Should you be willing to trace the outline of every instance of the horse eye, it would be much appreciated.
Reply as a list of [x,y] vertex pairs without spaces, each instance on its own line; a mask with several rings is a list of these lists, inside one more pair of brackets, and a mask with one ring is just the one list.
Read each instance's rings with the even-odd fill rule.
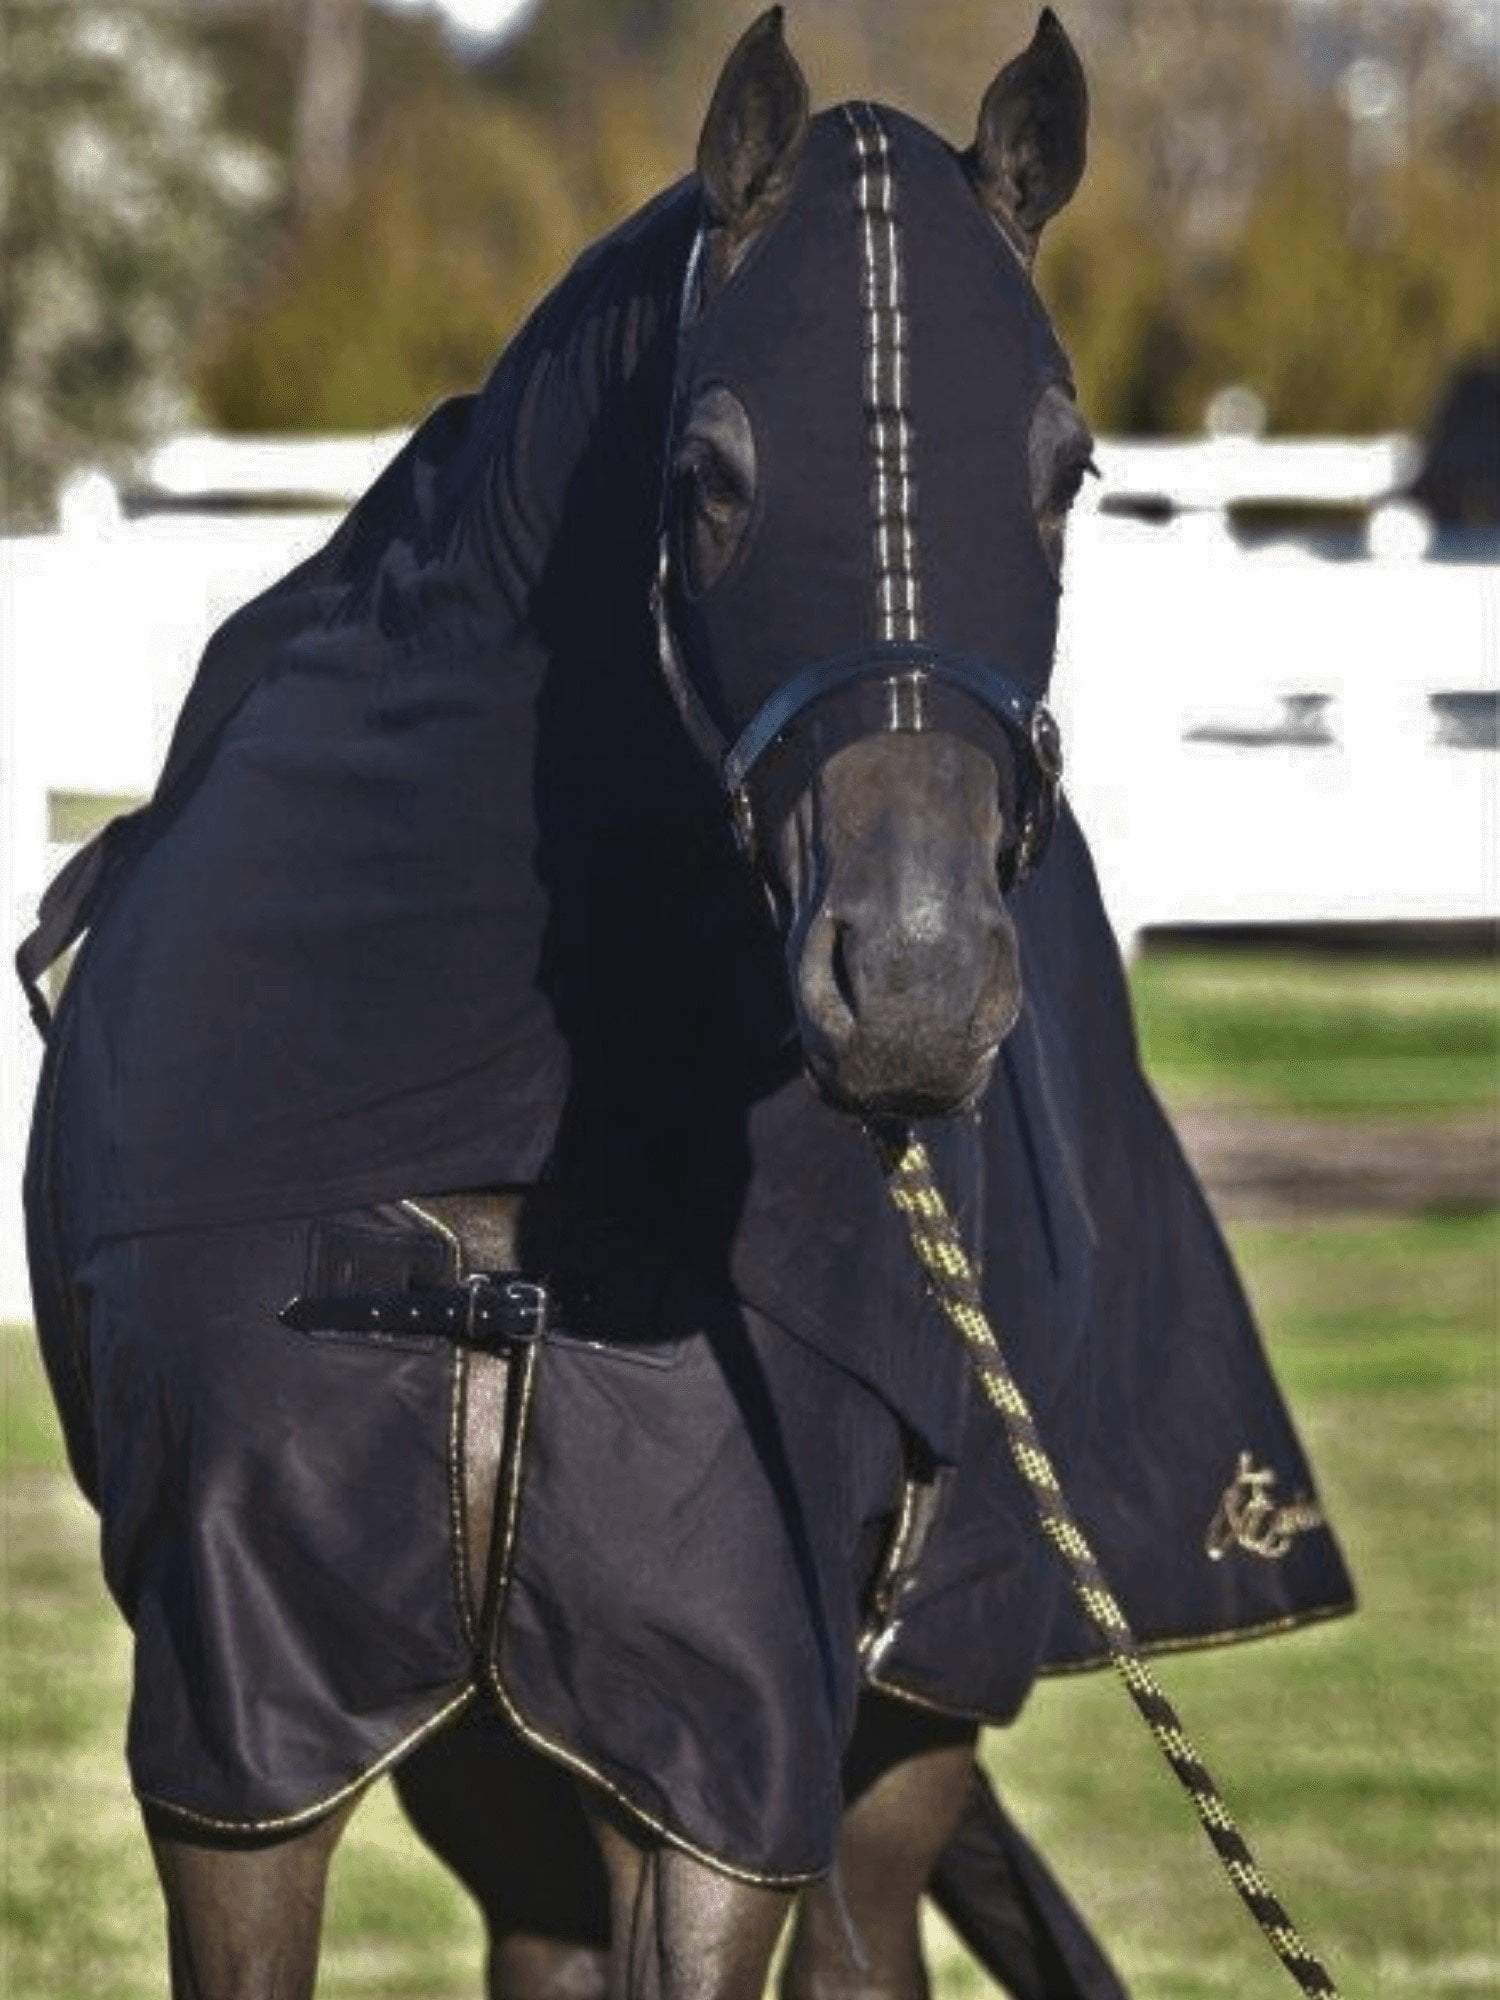
[[697,402],[674,467],[675,530],[680,578],[687,596],[701,595],[725,573],[740,545],[752,510],[755,487],[755,447],[744,408],[728,389],[717,386],[706,391]]
[[715,519],[726,519],[742,499],[737,483],[728,467],[711,452],[701,452],[692,457],[688,469],[694,500],[698,507]]
[[1070,391],[1058,381],[1044,387],[1033,410],[1027,446],[1028,473],[1033,514],[1043,554],[1055,577],[1060,575],[1063,535],[1068,513],[1078,496],[1084,477],[1094,469],[1092,438],[1078,412]]

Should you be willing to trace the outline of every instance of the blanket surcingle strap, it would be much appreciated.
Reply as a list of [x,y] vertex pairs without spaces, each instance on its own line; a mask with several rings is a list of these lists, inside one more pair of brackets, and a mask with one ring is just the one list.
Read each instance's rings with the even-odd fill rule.
[[296,1331],[443,1338],[487,1350],[508,1351],[513,1345],[541,1339],[546,1327],[548,1300],[546,1288],[518,1272],[474,1272],[459,1286],[318,1295],[298,1294],[277,1314],[282,1323]]
[[1186,1791],[1229,1879],[1295,1984],[1314,2000],[1339,2000],[1332,1977],[1305,1942],[1258,1866],[1214,1780],[1184,1730],[1176,1710],[1142,1656],[1133,1631],[1067,1501],[1028,1404],[1005,1359],[985,1311],[976,1273],[935,1179],[925,1145],[904,1133],[875,1136],[892,1201],[907,1223],[913,1249],[928,1278],[938,1305],[963,1341],[983,1393],[1001,1418],[1010,1455],[1033,1500],[1043,1535],[1065,1565],[1073,1591],[1172,1770]]

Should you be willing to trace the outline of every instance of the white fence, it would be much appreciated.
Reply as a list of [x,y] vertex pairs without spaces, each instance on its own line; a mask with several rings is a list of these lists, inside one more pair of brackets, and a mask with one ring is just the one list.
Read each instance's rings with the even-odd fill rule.
[[[1165,495],[1187,510],[1163,527],[1099,512],[1099,493],[1072,529],[1058,700],[1065,728],[1069,791],[1092,837],[1112,918],[1126,941],[1148,925],[1492,919],[1500,909],[1494,704],[1500,677],[1500,565],[1421,558],[1421,535],[1399,517],[1364,559],[1329,561],[1288,542],[1245,551],[1230,534],[1223,507],[1240,499],[1370,502],[1399,483],[1406,447],[1396,439],[1367,443],[1104,445],[1102,495]],[[203,640],[227,612],[318,544],[340,506],[371,480],[397,438],[278,445],[184,438],[156,456],[151,485],[179,509],[127,522],[104,482],[83,481],[69,494],[61,533],[0,543],[0,925],[9,947],[29,925],[40,890],[71,844],[110,809],[148,793]],[[17,1189],[36,1060],[35,1038],[10,980],[0,1001],[0,1317],[27,1312]],[[195,494],[251,503],[298,498],[303,511],[192,512]]]
[[1278,544],[1248,554],[1213,525],[1190,519],[1168,530],[1115,521],[1076,538],[1069,555],[1067,610],[1057,687],[1069,757],[1068,789],[1092,840],[1114,926],[1125,940],[1152,926],[1478,922],[1500,913],[1500,760],[1494,743],[1500,683],[1500,564],[1392,558],[1330,562]]
[[27,1317],[31,1309],[22,1253],[19,1189],[39,1045],[7,963],[15,945],[30,926],[41,891],[73,845],[106,817],[148,794],[203,642],[225,615],[316,547],[330,531],[330,516],[270,514],[235,518],[161,515],[135,523],[74,524],[63,534],[0,542],[0,922],[5,941],[0,976],[0,1319]]

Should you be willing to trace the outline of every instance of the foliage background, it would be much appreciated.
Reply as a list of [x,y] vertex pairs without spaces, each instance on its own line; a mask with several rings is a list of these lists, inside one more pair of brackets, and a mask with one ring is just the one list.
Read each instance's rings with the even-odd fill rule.
[[[412,422],[435,398],[480,379],[524,313],[581,245],[687,167],[713,75],[755,0],[541,0],[504,43],[454,42],[434,12],[389,13],[369,0],[0,0],[14,108],[0,131],[0,240],[9,304],[0,338],[0,427],[12,519],[38,521],[60,476],[80,461],[112,463],[189,414],[216,428],[289,431],[387,427]],[[1354,433],[1420,426],[1456,361],[1500,342],[1500,51],[1493,0],[1066,0],[1065,21],[1084,52],[1094,92],[1093,162],[1081,193],[1044,248],[1040,278],[1075,358],[1090,419],[1110,432],[1197,430],[1215,390],[1242,383],[1259,394],[1272,429]],[[896,100],[964,144],[988,77],[1032,32],[1030,0],[795,0],[789,32],[821,103],[859,92]],[[349,48],[350,122],[334,177],[311,199],[299,162],[299,122],[325,51],[313,28],[337,17]],[[79,119],[106,137],[109,160],[79,186]],[[99,59],[111,39],[133,45],[131,61]]]
[[59,7],[44,0],[0,0],[0,37],[6,89],[0,128],[0,267],[5,283],[0,323],[0,457],[7,514],[24,522],[46,514],[59,473],[81,460],[121,468],[137,443],[181,423],[192,412],[191,376],[199,331],[211,299],[233,281],[237,256],[255,257],[264,239],[277,176],[272,153],[251,138],[230,135],[218,118],[222,86],[216,67],[181,34],[179,21],[143,0],[119,0],[107,8]]

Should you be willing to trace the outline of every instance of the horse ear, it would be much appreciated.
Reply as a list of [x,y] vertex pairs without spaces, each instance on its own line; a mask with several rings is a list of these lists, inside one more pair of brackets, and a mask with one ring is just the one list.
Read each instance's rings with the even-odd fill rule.
[[729,55],[715,89],[698,143],[697,164],[710,219],[740,241],[769,219],[789,189],[808,128],[808,89],[800,68],[787,47],[783,32],[783,7],[769,8],[752,24]]
[[982,101],[975,140],[965,157],[966,168],[984,205],[1010,233],[1018,233],[1027,256],[1033,255],[1044,224],[1067,203],[1077,186],[1085,165],[1088,97],[1082,63],[1056,14],[1048,6],[1041,14],[1031,45],[999,71]]

